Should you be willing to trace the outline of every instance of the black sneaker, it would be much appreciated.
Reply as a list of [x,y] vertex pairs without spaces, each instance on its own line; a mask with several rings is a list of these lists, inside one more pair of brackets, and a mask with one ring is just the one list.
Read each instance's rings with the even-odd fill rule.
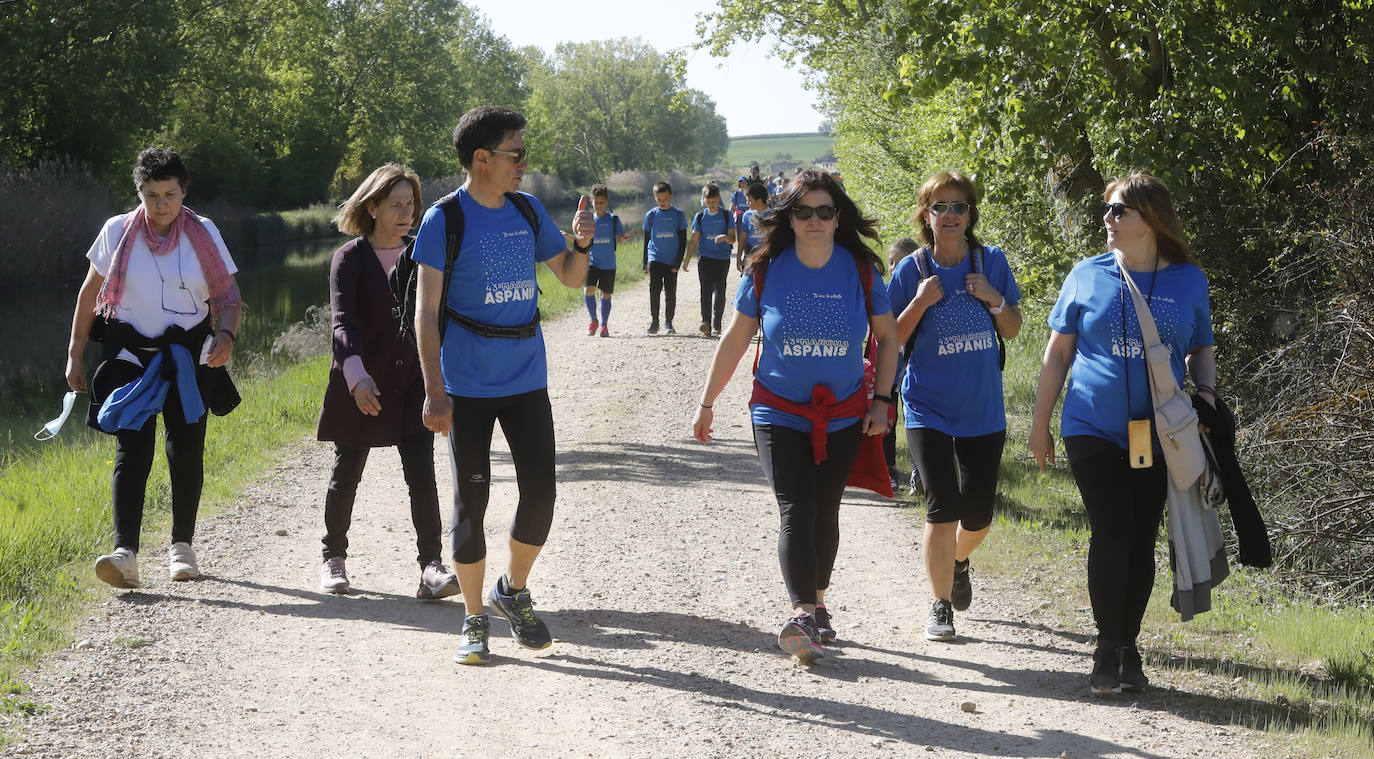
[[665,322],[664,333],[669,335],[676,334],[676,330],[671,322]]
[[940,599],[935,601],[930,611],[925,636],[927,640],[936,641],[951,641],[955,640],[954,612],[950,601]]
[[837,639],[837,633],[833,628],[832,621],[827,608],[823,606],[816,606],[814,616],[820,642],[824,644],[833,644]]
[[1117,694],[1121,692],[1122,685],[1119,674],[1121,667],[1120,649],[1113,647],[1104,648],[1098,647],[1093,654],[1094,664],[1090,678],[1090,684],[1091,692],[1095,695]]
[[803,663],[810,663],[824,656],[814,615],[799,611],[796,615],[784,622],[778,635],[778,644],[782,650],[794,656]]
[[659,323],[655,318],[650,324],[647,329],[648,334],[657,334],[659,331]]
[[961,562],[956,561],[953,579],[951,602],[954,609],[958,611],[964,611],[970,606],[972,593],[971,582],[969,574],[970,563],[968,559]]
[[463,641],[458,648],[454,657],[455,662],[462,664],[485,664],[489,662],[490,656],[488,643],[489,633],[488,616],[484,615],[466,615],[460,636]]
[[515,639],[524,647],[537,650],[550,647],[552,639],[547,627],[534,615],[532,598],[527,588],[511,594],[504,575],[491,590],[488,599],[492,607],[509,622]]
[[1149,682],[1143,670],[1143,664],[1141,656],[1136,645],[1128,645],[1119,649],[1120,669],[1120,692],[1137,692],[1142,691],[1148,686]]

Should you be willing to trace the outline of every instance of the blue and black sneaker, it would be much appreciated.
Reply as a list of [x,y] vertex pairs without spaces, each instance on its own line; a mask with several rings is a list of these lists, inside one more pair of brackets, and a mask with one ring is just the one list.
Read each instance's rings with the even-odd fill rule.
[[466,615],[461,634],[462,642],[458,648],[454,657],[455,662],[462,664],[485,664],[489,662],[490,656],[488,641],[489,635],[489,625],[487,615]]
[[524,647],[537,650],[551,646],[552,639],[547,627],[534,615],[532,599],[528,588],[512,592],[506,579],[503,575],[489,593],[489,601],[493,609],[506,619],[510,625],[515,639]]

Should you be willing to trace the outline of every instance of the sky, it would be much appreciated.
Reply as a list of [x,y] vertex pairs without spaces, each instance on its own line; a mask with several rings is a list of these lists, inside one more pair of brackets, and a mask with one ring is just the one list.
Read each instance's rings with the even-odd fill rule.
[[804,74],[787,68],[769,54],[770,41],[734,45],[728,58],[715,58],[706,51],[689,50],[697,40],[695,30],[697,14],[716,10],[716,0],[600,0],[590,3],[561,0],[467,0],[487,18],[495,32],[509,39],[517,48],[532,44],[552,53],[558,43],[566,41],[580,42],[621,37],[639,37],[660,50],[683,48],[688,60],[687,86],[706,92],[715,102],[717,112],[726,119],[730,136],[815,131],[825,117],[814,108],[818,96],[803,87]]

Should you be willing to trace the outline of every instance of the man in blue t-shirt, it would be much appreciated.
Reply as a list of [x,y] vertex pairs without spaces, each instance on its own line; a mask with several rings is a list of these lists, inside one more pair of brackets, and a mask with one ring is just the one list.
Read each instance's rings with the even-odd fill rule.
[[747,198],[748,176],[739,176],[737,183],[737,188],[732,195],[731,208],[731,212],[733,219],[734,225],[737,229],[740,219],[745,211],[749,209]]
[[609,212],[609,192],[605,184],[597,184],[590,188],[596,225],[585,284],[585,302],[590,318],[588,335],[597,334],[598,322],[595,297],[599,288],[601,294],[600,337],[609,337],[608,320],[611,309],[611,299],[614,289],[617,264],[616,250],[617,244],[625,242],[631,235],[624,230],[618,215]]
[[[455,493],[451,532],[453,557],[467,610],[455,661],[477,665],[489,661],[488,626],[482,595],[486,553],[483,524],[490,488],[490,445],[495,422],[499,419],[514,461],[521,496],[510,532],[508,568],[489,593],[492,607],[508,620],[515,637],[526,648],[546,648],[553,640],[544,624],[535,616],[526,580],[551,527],[555,494],[554,434],[543,342],[538,326],[536,262],[543,262],[565,286],[576,287],[584,281],[595,224],[584,195],[573,223],[573,250],[566,250],[563,235],[536,198],[516,193],[525,169],[524,116],[509,109],[482,105],[464,114],[453,133],[453,143],[469,180],[453,194],[447,211],[436,204],[424,214],[412,255],[418,265],[416,331],[426,396],[422,419],[429,430],[448,435]],[[463,229],[449,284],[443,281],[447,251],[447,222],[455,217],[454,204],[462,215]],[[518,206],[529,207],[534,224]]]
[[645,234],[643,257],[643,270],[650,275],[650,296],[651,322],[648,328],[649,335],[659,332],[660,292],[664,303],[664,334],[675,334],[673,319],[675,311],[677,276],[686,248],[686,216],[681,210],[671,205],[674,194],[670,184],[661,180],[654,185],[653,192],[656,206],[645,214],[643,226]]
[[705,336],[720,336],[726,296],[726,282],[735,234],[732,217],[721,208],[721,193],[718,185],[711,181],[702,190],[704,208],[695,215],[692,224],[692,233],[681,270],[688,271],[693,249],[699,251],[700,261],[698,270],[701,289],[701,309],[702,321],[698,329]]
[[736,259],[737,267],[740,272],[744,271],[746,258],[763,240],[763,230],[760,222],[769,213],[767,189],[761,184],[755,183],[749,186],[747,193],[749,208],[740,219],[736,237]]

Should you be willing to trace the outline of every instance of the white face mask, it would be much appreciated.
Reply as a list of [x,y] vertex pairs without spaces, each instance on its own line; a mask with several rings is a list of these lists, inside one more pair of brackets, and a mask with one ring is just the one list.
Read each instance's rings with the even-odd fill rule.
[[58,417],[46,423],[42,430],[34,434],[35,439],[41,441],[49,440],[56,436],[73,410],[77,395],[77,391],[69,391],[63,396],[62,411]]

